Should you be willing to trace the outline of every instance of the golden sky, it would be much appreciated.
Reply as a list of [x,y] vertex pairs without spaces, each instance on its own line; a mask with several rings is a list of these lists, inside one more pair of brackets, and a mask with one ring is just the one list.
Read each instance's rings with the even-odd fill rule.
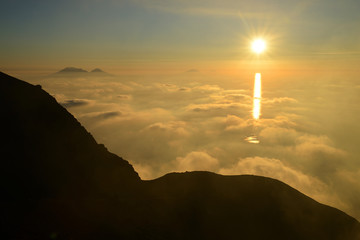
[[250,51],[250,41],[256,37],[262,37],[267,41],[268,50],[262,59],[270,63],[273,69],[294,71],[306,69],[313,70],[321,69],[343,71],[354,69],[359,62],[360,46],[359,20],[360,2],[349,0],[286,1],[282,0],[269,1],[259,0],[250,1],[216,0],[198,1],[125,0],[121,1],[99,0],[81,1],[22,1],[4,0],[0,16],[2,33],[0,41],[1,50],[0,63],[3,71],[18,72],[44,71],[51,72],[67,66],[74,66],[86,68],[100,67],[106,70],[120,73],[167,72],[183,71],[189,68],[202,68],[206,71],[232,72],[250,68],[254,57]]

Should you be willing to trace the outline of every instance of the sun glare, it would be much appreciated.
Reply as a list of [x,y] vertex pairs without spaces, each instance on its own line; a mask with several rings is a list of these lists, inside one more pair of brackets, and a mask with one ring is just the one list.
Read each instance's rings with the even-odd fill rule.
[[251,47],[253,51],[254,52],[258,54],[262,53],[265,49],[266,48],[266,44],[264,40],[260,39],[257,39],[253,41]]

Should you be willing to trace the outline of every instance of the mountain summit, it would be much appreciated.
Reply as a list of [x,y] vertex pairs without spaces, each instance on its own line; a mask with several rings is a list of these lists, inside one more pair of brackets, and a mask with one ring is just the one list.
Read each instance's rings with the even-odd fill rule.
[[90,72],[85,70],[81,68],[71,67],[67,67],[55,73],[55,75],[64,76],[64,75],[69,76],[75,75],[76,76],[81,76],[84,74],[87,76],[98,75],[105,74],[103,75],[108,75],[106,72],[99,68],[96,68],[90,71]]
[[104,71],[98,68],[96,68],[92,70],[91,73],[106,73]]
[[57,72],[59,73],[87,73],[89,72],[85,70],[80,68],[71,67],[67,67],[59,71]]
[[252,240],[269,239],[283,240],[296,239],[356,240],[360,238],[360,223],[341,211],[317,202],[278,180],[256,176],[224,176],[208,172],[171,173],[152,181],[142,181],[131,165],[125,160],[109,152],[104,145],[98,143],[76,119],[39,85],[35,86],[0,72],[0,100],[2,104],[2,114],[1,121],[3,128],[0,147],[1,155],[0,183],[2,196],[0,208],[1,214],[1,235],[3,239],[248,239]]

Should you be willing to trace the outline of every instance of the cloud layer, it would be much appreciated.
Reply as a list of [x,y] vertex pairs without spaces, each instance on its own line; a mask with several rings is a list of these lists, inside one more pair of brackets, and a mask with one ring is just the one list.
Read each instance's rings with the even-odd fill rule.
[[[126,76],[99,78],[51,78],[34,82],[55,96],[59,102],[78,118],[81,123],[94,135],[98,142],[103,143],[112,151],[130,161],[143,179],[155,178],[171,171],[182,171],[205,170],[225,174],[255,174],[279,179],[319,201],[339,208],[360,219],[360,168],[358,143],[360,112],[357,106],[360,90],[356,81],[336,81],[323,75],[314,88],[314,81],[279,80],[264,86],[261,117],[259,121],[254,122],[251,115],[252,107],[252,90],[246,80],[229,77],[218,78],[200,73],[190,74],[185,71],[181,74],[168,76]],[[260,144],[250,144],[243,139],[254,134],[260,139]]]

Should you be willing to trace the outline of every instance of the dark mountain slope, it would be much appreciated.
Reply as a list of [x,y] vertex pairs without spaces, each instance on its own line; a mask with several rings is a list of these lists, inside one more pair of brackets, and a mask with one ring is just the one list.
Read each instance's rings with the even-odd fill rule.
[[38,86],[34,86],[0,72],[0,99],[2,106],[1,125],[3,129],[0,148],[1,152],[0,188],[2,195],[0,202],[1,239],[249,239],[332,239],[351,240],[359,239],[360,225],[355,219],[336,209],[320,204],[285,184],[274,179],[252,176],[223,176],[207,172],[173,173],[151,181],[141,181],[131,165],[126,161],[107,151],[103,145],[99,145],[71,114],[58,104],[56,100]]
[[0,101],[2,105],[1,124],[3,128],[0,148],[2,157],[2,166],[0,176],[0,185],[2,190],[8,198],[25,196],[29,198],[41,196],[76,195],[84,195],[102,192],[115,195],[114,188],[118,189],[127,188],[134,183],[140,180],[133,168],[128,162],[107,151],[103,145],[97,144],[95,140],[65,108],[58,104],[54,98],[44,91],[39,86],[35,86],[11,77],[0,72]]
[[319,203],[281,182],[277,180],[264,177],[247,175],[239,176],[223,176],[208,172],[190,172],[186,173],[172,173],[155,180],[145,182],[147,190],[151,196],[158,199],[159,206],[166,207],[167,229],[183,237],[179,239],[189,239],[189,235],[193,239],[318,239],[360,239],[360,224],[354,219],[334,208]]

